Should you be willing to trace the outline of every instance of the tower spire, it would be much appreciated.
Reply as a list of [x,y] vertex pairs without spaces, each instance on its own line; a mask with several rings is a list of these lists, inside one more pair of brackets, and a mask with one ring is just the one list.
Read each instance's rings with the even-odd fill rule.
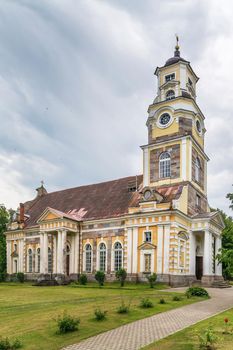
[[180,53],[179,48],[180,50],[179,43],[179,38],[177,34],[175,34],[176,40],[176,44],[175,48],[174,57],[180,57]]

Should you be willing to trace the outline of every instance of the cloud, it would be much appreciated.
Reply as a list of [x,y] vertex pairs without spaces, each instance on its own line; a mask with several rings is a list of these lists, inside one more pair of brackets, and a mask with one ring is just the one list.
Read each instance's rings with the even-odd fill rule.
[[16,206],[19,201],[27,200],[34,196],[34,190],[43,178],[49,191],[136,174],[142,172],[142,153],[139,146],[147,142],[146,122],[148,105],[153,101],[156,93],[156,82],[153,74],[155,67],[163,65],[167,58],[173,55],[174,33],[178,32],[181,38],[181,53],[191,64],[201,79],[198,85],[198,102],[206,116],[206,150],[211,159],[209,166],[209,200],[211,205],[227,210],[228,204],[224,197],[231,189],[233,169],[232,155],[233,142],[232,138],[233,120],[231,116],[231,98],[232,94],[231,75],[233,25],[231,19],[232,2],[227,0],[224,5],[214,0],[203,1],[195,0],[139,1],[127,2],[119,0],[111,1],[86,0],[44,1],[17,0],[4,2],[0,9],[0,141],[1,164],[0,169],[0,202],[4,202],[9,206]]

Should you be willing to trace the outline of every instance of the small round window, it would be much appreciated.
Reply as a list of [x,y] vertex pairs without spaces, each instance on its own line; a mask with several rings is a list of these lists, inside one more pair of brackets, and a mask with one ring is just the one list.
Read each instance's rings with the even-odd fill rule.
[[171,116],[167,113],[165,113],[161,115],[159,119],[159,123],[163,126],[165,126],[170,122],[171,118]]
[[196,120],[196,127],[198,132],[201,133],[201,125],[199,120]]

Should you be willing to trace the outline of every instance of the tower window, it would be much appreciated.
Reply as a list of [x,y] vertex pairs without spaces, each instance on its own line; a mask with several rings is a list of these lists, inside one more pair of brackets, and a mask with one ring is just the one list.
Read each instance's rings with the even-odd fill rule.
[[173,74],[166,75],[165,78],[165,82],[167,82],[175,79],[175,73],[171,73]]
[[171,100],[175,98],[175,92],[173,90],[169,90],[166,95],[166,100]]
[[201,204],[201,198],[197,193],[196,198],[196,207],[199,208],[200,208]]
[[197,157],[195,161],[195,181],[200,182],[200,176],[201,166],[199,158]]
[[166,178],[171,176],[171,158],[169,153],[168,152],[164,152],[160,155],[159,162],[159,174],[160,178]]
[[188,78],[188,82],[191,87],[193,84],[190,78]]

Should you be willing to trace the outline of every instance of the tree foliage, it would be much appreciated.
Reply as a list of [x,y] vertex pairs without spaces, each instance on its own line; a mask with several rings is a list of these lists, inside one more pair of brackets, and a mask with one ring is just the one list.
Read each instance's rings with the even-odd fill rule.
[[[222,233],[222,248],[217,256],[217,260],[222,263],[223,269],[223,274],[225,278],[232,279],[233,277],[233,221],[231,216],[227,216],[224,212],[221,211],[225,226]],[[229,207],[233,210],[233,193],[228,193],[226,197],[230,200],[231,205],[230,203]]]
[[4,206],[2,205],[0,205],[0,273],[5,273],[6,271],[6,238],[4,234],[4,233],[6,230],[6,226],[9,220],[9,216],[8,212]]

